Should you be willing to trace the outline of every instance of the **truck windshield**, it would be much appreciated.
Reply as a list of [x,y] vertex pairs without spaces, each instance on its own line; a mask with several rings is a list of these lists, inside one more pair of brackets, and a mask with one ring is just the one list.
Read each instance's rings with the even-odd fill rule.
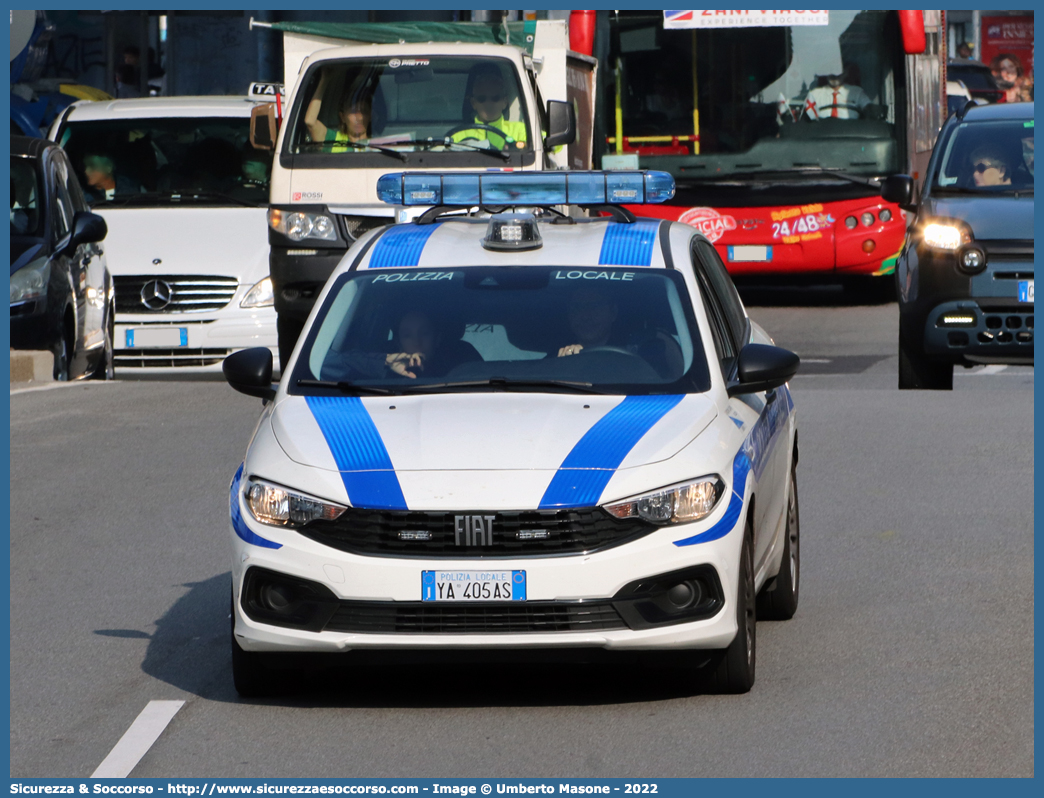
[[958,124],[946,142],[933,181],[933,193],[987,193],[1032,192],[1034,185],[1034,131],[1032,119],[993,120]]
[[254,149],[249,142],[249,117],[177,117],[76,121],[72,119],[62,130],[58,140],[71,159],[89,202],[93,205],[105,203],[116,205],[141,204],[180,204],[195,202],[240,205],[267,205],[272,156],[270,152]]
[[678,271],[625,268],[527,267],[523,269],[477,266],[452,269],[376,269],[346,274],[336,280],[307,337],[288,386],[292,394],[340,391],[360,393],[519,390],[638,394],[707,391],[710,377],[682,276]]
[[311,71],[295,112],[295,126],[288,146],[293,154],[339,154],[354,158],[362,167],[390,150],[400,153],[419,151],[452,152],[489,151],[485,159],[475,159],[484,166],[492,153],[499,160],[533,150],[525,105],[513,64],[507,59],[433,56],[421,58],[350,59],[326,62]]
[[[827,169],[876,176],[897,169],[895,47],[886,11],[832,11],[822,13],[829,24],[774,27],[726,27],[706,29],[665,30],[663,13],[648,12],[612,13],[610,65],[615,74],[615,107],[607,119],[607,153],[639,152],[644,167],[663,168],[673,159],[676,175],[688,178],[799,169]],[[654,162],[645,156],[669,156]]]

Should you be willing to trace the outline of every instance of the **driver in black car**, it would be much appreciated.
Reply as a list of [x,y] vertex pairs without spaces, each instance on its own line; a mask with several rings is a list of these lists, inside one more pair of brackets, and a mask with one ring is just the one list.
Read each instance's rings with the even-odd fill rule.
[[[524,146],[526,141],[526,124],[521,121],[510,121],[504,118],[504,113],[510,102],[507,86],[499,68],[493,63],[481,63],[474,66],[469,74],[468,84],[470,88],[466,100],[474,116],[473,120],[479,127],[460,130],[452,135],[452,139],[459,142],[468,139],[488,142],[494,149],[503,150],[511,146]],[[503,131],[506,136],[499,136],[488,127]],[[508,137],[515,143],[510,145]]]

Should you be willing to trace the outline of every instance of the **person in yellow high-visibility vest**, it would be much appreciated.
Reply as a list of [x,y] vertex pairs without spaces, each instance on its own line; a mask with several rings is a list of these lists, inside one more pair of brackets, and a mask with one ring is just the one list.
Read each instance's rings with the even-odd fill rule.
[[517,148],[520,142],[524,147],[527,140],[527,130],[524,122],[506,120],[503,114],[510,101],[505,81],[499,69],[493,63],[482,63],[473,68],[468,82],[471,89],[466,101],[474,115],[474,122],[503,131],[503,136],[498,135],[492,131],[481,127],[460,130],[452,135],[453,141],[463,141],[468,139],[488,142],[494,148],[500,150]]
[[328,128],[319,118],[326,87],[328,73],[323,71],[314,94],[307,107],[304,121],[313,142],[330,142],[324,149],[330,152],[347,152],[350,146],[339,142],[355,142],[364,143],[370,138],[372,118],[372,96],[360,86],[353,86],[346,89],[338,107],[338,128]]

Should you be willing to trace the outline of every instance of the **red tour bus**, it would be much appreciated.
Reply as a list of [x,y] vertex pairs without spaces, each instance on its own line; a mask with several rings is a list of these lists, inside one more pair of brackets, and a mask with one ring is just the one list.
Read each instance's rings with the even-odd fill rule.
[[596,142],[604,143],[602,168],[644,168],[669,171],[676,179],[677,195],[670,205],[632,207],[636,214],[687,221],[711,239],[733,276],[794,276],[840,282],[870,295],[890,290],[891,274],[905,235],[905,213],[880,197],[879,179],[892,173],[923,174],[946,108],[944,22],[941,11],[625,11],[573,12],[574,25],[594,25],[594,53],[609,69],[596,126]]

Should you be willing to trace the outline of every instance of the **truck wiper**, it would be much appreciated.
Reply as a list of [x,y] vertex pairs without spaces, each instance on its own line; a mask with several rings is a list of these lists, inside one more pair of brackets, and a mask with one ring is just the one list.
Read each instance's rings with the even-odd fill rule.
[[295,385],[299,387],[307,387],[330,388],[339,390],[348,393],[366,393],[378,395],[396,395],[401,392],[378,387],[358,385],[348,381],[338,381],[309,379],[304,378],[296,380]]
[[428,148],[436,146],[459,147],[472,151],[486,153],[500,158],[506,162],[510,160],[510,154],[496,149],[480,147],[462,142],[454,141],[449,138],[430,138],[426,139],[418,139],[408,140],[400,143],[417,146],[424,146]]
[[502,377],[495,377],[482,380],[449,382],[419,385],[403,389],[403,393],[419,393],[431,390],[471,388],[492,388],[510,391],[517,390],[523,391],[549,388],[578,393],[591,394],[599,394],[603,392],[593,388],[592,383],[571,381],[528,379],[510,379]]
[[316,149],[329,146],[347,146],[357,149],[378,151],[386,155],[397,158],[405,163],[408,157],[407,153],[392,149],[388,147],[363,142],[349,141],[345,141],[303,142],[299,145],[303,148]]

